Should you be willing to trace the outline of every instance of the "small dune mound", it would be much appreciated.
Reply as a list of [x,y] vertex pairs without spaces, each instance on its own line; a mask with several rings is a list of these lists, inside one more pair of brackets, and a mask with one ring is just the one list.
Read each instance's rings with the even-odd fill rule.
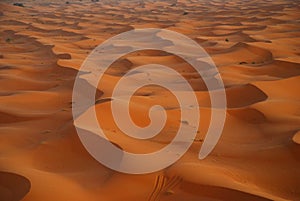
[[4,112],[0,110],[0,119],[1,123],[12,123],[24,121],[35,119],[36,118],[30,115],[19,115],[7,112]]
[[20,175],[12,173],[4,172],[0,172],[0,201],[18,201],[24,198],[24,197],[30,190],[31,185],[30,181],[26,178]]
[[300,144],[300,131],[298,131],[293,137],[292,139],[296,144]]
[[251,108],[240,108],[238,109],[234,109],[228,110],[228,113],[233,116],[244,121],[249,122],[247,123],[257,124],[265,122],[266,118],[264,114],[261,112],[255,109]]
[[241,86],[237,86],[226,89],[227,101],[227,106],[230,108],[235,108],[248,106],[253,104],[259,102],[266,100],[268,97],[265,93],[258,88],[253,85],[249,84],[248,84]]
[[219,65],[227,65],[232,64],[249,65],[247,64],[254,65],[258,65],[269,63],[273,61],[273,57],[272,53],[268,50],[258,47],[244,43],[239,42],[233,46],[225,50],[220,51],[215,55],[213,55],[213,59],[216,64]]
[[263,81],[255,82],[254,85],[256,86],[267,94],[270,99],[293,100],[297,101],[300,100],[300,92],[298,87],[300,79],[300,76],[294,76],[296,77],[292,77],[285,79],[271,81],[265,82],[267,81]]
[[225,40],[228,42],[256,42],[256,40],[248,35],[249,34],[246,34],[242,31],[238,31],[224,30],[220,30],[218,31],[214,31],[215,35],[217,36],[221,36],[226,38]]
[[[239,57],[242,59],[244,56],[245,58],[245,60],[240,62],[245,62],[250,63],[257,62],[255,63],[271,61],[273,60],[273,56],[271,52],[265,49],[264,49],[243,43],[237,43],[237,44],[233,46],[230,48],[230,52],[234,53],[237,52],[244,53],[243,57]],[[251,56],[251,59],[249,58]],[[246,56],[250,56],[248,57]]]
[[241,79],[246,80],[244,75],[254,78],[259,81],[259,77],[268,76],[272,79],[276,80],[279,78],[288,78],[300,75],[300,64],[298,63],[289,62],[285,61],[275,60],[274,61],[265,65],[257,67],[255,66],[245,66],[237,65],[222,67],[221,71],[223,76],[225,74],[232,76],[230,78],[232,79],[233,76],[239,76]]
[[122,76],[123,75],[133,67],[133,63],[127,59],[125,58],[123,59],[119,59],[112,64],[107,70],[106,73],[110,75],[118,76]]
[[204,39],[200,38],[202,37],[198,37],[194,39],[196,40],[195,41],[201,45],[203,47],[211,47],[217,45],[217,42]]

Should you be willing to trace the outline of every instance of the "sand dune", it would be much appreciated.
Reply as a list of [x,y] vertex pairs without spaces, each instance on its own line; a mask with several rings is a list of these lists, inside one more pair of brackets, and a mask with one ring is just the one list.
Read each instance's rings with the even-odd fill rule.
[[20,175],[12,173],[4,172],[0,172],[0,200],[3,201],[16,201],[20,200],[29,192],[30,188],[30,181],[26,178]]
[[[0,200],[7,201],[99,200],[110,201],[122,200],[135,201],[201,200],[205,201],[272,200],[300,200],[300,146],[300,104],[299,100],[300,66],[299,2],[290,0],[266,1],[225,1],[217,0],[209,1],[173,0],[163,1],[114,1],[106,0],[95,2],[89,0],[47,1],[38,0],[20,1],[25,7],[13,6],[11,0],[2,0],[0,6],[0,170]],[[168,118],[165,126],[160,134],[148,140],[134,139],[124,134],[116,125],[111,112],[112,94],[115,85],[126,72],[139,66],[151,63],[165,65],[181,73],[195,91],[201,116],[200,127],[188,152],[173,165],[161,171],[145,175],[131,175],[119,173],[104,166],[95,160],[83,146],[76,132],[72,115],[72,93],[75,77],[83,61],[98,44],[115,35],[135,28],[163,28],[184,34],[199,43],[210,55],[218,68],[224,82],[228,107],[225,126],[220,140],[212,153],[203,160],[198,160],[198,154],[205,137],[213,110],[207,88],[203,80],[190,65],[177,56],[163,51],[147,50],[130,53],[113,63],[99,84],[95,100],[98,120],[110,141],[124,150],[135,153],[149,153],[163,148],[174,138],[181,122],[179,105],[173,94],[161,87],[147,86],[135,91],[130,104],[130,112],[135,123],[142,127],[150,123],[148,109],[157,104],[165,107]],[[87,135],[94,136],[89,127],[86,111],[76,114],[77,119],[85,119],[87,128],[81,128]],[[82,79],[83,96],[94,87]],[[176,82],[175,77],[160,71],[157,76]],[[87,112],[92,109],[93,105],[84,105]],[[129,47],[136,46],[135,42],[124,44]],[[135,77],[146,72],[138,72]]]

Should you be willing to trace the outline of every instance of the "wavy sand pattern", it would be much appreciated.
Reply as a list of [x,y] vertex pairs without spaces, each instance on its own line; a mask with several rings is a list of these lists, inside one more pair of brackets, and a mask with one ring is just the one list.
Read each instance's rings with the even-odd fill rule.
[[[300,89],[300,1],[285,0],[267,1],[220,0],[204,1],[181,0],[177,1],[111,1],[107,0],[98,2],[71,0],[67,2],[37,0],[39,1],[23,1],[25,7],[13,6],[11,1],[0,2],[0,152],[0,196],[0,200],[7,201],[21,200],[26,201],[80,200],[176,201],[187,200],[191,201],[286,200],[300,200]],[[149,140],[143,142],[129,138],[122,134],[113,121],[110,108],[113,86],[129,69],[153,62],[169,66],[184,75],[196,92],[200,105],[201,118],[199,130],[193,144],[187,153],[176,163],[163,171],[146,175],[128,175],[115,172],[101,165],[89,155],[79,140],[74,127],[71,111],[73,83],[78,70],[86,56],[100,43],[112,36],[136,28],[164,28],[184,34],[195,40],[206,49],[218,67],[225,84],[228,101],[227,118],[222,136],[218,144],[209,157],[201,161],[196,158],[206,133],[211,111],[208,93],[204,82],[182,59],[164,52],[156,51],[142,51],[129,54],[114,63],[104,77],[99,86],[96,105],[99,120],[111,141],[125,150],[138,153],[152,152],[166,145],[174,136],[178,128],[179,111],[178,104],[170,92],[154,86],[145,87],[136,92],[131,104],[132,119],[140,126],[146,126],[149,122],[147,111],[151,105],[159,103],[167,109],[168,118],[167,123],[161,134]],[[173,78],[162,74],[166,80]]]

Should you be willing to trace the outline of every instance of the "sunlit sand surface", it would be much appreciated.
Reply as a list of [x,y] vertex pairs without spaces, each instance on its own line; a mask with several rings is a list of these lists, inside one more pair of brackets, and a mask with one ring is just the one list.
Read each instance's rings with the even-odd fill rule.
[[[26,201],[86,201],[115,201],[119,200],[134,201],[207,201],[300,200],[300,60],[300,1],[285,0],[267,1],[223,1],[219,0],[191,1],[187,0],[173,1],[102,1],[98,2],[69,0],[68,3],[59,1],[20,1],[25,7],[13,6],[14,2],[5,0],[0,3],[0,178],[0,201]],[[228,111],[223,133],[219,142],[211,154],[203,160],[198,160],[198,154],[204,139],[210,120],[211,111],[209,96],[204,82],[185,61],[174,55],[159,51],[140,51],[126,55],[114,63],[99,84],[95,106],[99,122],[110,141],[127,151],[137,153],[149,153],[162,148],[173,139],[180,123],[180,109],[177,101],[169,91],[156,86],[147,86],[137,91],[133,97],[130,107],[132,118],[139,127],[149,125],[148,110],[154,103],[164,106],[168,115],[167,123],[161,133],[153,138],[144,141],[131,138],[125,135],[117,128],[111,113],[111,95],[115,84],[127,71],[144,64],[155,63],[169,66],[182,74],[192,86],[199,102],[201,118],[199,129],[191,147],[181,159],[171,166],[161,171],[145,175],[130,175],[118,173],[102,165],[90,156],[80,141],[73,124],[72,111],[72,90],[76,75],[83,61],[95,47],[105,40],[115,35],[135,28],[163,28],[184,34],[197,42],[210,54],[222,77],[226,90]],[[173,77],[162,74],[163,78],[169,80]],[[92,86],[85,82],[87,88]]]

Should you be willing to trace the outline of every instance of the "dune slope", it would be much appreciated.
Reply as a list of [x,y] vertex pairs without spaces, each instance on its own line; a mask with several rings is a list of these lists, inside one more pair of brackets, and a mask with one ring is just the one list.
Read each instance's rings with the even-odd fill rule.
[[[13,1],[5,0],[0,2],[0,190],[0,200],[7,201],[21,200],[26,201],[100,200],[107,201],[126,200],[130,201],[223,200],[300,200],[300,93],[299,89],[300,79],[300,6],[299,1],[286,0],[266,1],[223,1],[219,0],[207,1],[177,0],[157,1],[113,1],[107,0],[91,2],[87,0],[51,1],[18,1],[25,6],[13,6]],[[210,120],[211,110],[209,96],[204,82],[191,68],[186,62],[174,55],[159,51],[142,51],[129,54],[116,61],[106,73],[98,87],[95,106],[99,121],[110,141],[124,150],[136,153],[152,152],[163,147],[173,139],[180,124],[180,108],[173,95],[163,88],[152,86],[143,87],[134,94],[130,107],[134,122],[141,127],[149,124],[148,110],[153,104],[163,105],[169,118],[161,133],[153,138],[143,141],[131,138],[123,134],[114,122],[111,112],[111,95],[115,84],[129,70],[141,65],[153,62],[169,66],[183,74],[195,91],[199,104],[201,116],[200,127],[191,147],[181,159],[171,166],[161,171],[145,175],[129,175],[116,172],[97,162],[85,149],[77,135],[72,116],[72,91],[75,78],[83,61],[95,47],[105,40],[117,34],[136,28],[164,28],[182,33],[199,43],[210,55],[218,68],[224,82],[228,103],[227,117],[221,139],[212,153],[204,160],[198,160],[198,153],[204,139]],[[162,73],[163,78],[169,80],[174,78]],[[88,90],[92,87],[84,81],[84,87]],[[85,114],[79,114],[78,118],[82,118]]]

